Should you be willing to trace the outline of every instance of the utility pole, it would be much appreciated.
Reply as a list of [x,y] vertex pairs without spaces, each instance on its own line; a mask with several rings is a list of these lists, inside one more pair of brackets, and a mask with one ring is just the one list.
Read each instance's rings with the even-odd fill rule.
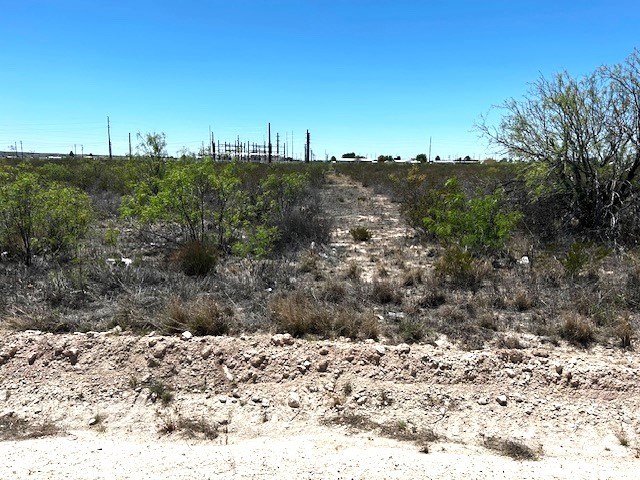
[[431,144],[432,138],[430,135],[429,148],[429,155],[428,160],[430,164],[431,161]]
[[277,133],[277,142],[276,155],[278,158],[278,160],[280,155],[279,148],[279,141],[280,141],[279,137],[279,133]]
[[268,124],[268,163],[271,163],[272,161],[272,149],[271,136],[270,121]]
[[110,135],[110,120],[108,115],[107,119],[108,127],[108,140],[109,156],[110,162],[112,159],[112,145]]
[[130,131],[128,135],[129,145],[129,159],[133,158],[132,157],[132,151],[131,138],[131,134]]
[[309,163],[311,154],[310,149],[310,135],[308,129],[306,132],[306,139],[305,158],[305,163]]
[[210,156],[214,155],[213,154],[213,141],[212,136],[211,127],[209,124],[209,144]]
[[[77,156],[77,144],[74,144],[74,156]],[[22,146],[22,141],[21,143],[21,148]]]
[[81,158],[84,158],[84,153],[83,144],[81,144]]
[[23,143],[24,142],[20,141],[21,147],[21,157],[24,158]]
[[294,136],[294,132],[292,130],[291,141],[291,155],[292,161],[294,158],[294,144],[293,140]]

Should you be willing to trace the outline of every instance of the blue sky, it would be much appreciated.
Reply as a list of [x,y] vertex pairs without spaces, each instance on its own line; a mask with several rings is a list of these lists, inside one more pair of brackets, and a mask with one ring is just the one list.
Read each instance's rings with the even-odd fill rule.
[[565,70],[577,77],[602,65],[622,62],[639,44],[640,7],[636,1],[460,1],[314,0],[138,1],[0,0],[3,21],[0,42],[0,151],[22,140],[24,150],[67,152],[76,145],[77,152],[107,154],[106,117],[110,116],[114,155],[128,152],[128,133],[145,132],[166,132],[169,155],[185,147],[196,152],[208,138],[210,125],[217,139],[263,142],[271,121],[274,145],[276,132],[293,145],[296,156],[302,156],[305,129],[311,132],[312,149],[317,158],[354,151],[364,155],[392,154],[408,158],[427,150],[432,137],[432,157],[487,156],[495,152],[471,129],[481,116],[509,97],[522,97],[533,80]]

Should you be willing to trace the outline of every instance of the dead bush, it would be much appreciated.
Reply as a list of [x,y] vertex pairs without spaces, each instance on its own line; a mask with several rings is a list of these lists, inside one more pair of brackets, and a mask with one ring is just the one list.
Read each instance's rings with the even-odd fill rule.
[[13,440],[22,440],[52,436],[60,433],[60,429],[52,422],[47,420],[32,422],[18,416],[11,412],[0,416],[0,441]]
[[363,227],[356,227],[349,230],[352,237],[355,241],[362,242],[366,242],[370,240],[372,236],[371,232],[367,228]]
[[203,438],[209,440],[216,439],[219,435],[219,424],[216,422],[210,422],[204,418],[197,418],[197,419],[186,417],[178,412],[173,413],[162,418],[162,423],[159,429],[159,433],[166,434],[178,433],[187,438]]
[[443,256],[434,264],[436,277],[440,282],[448,284],[455,288],[466,289],[475,292],[480,289],[484,281],[489,278],[492,271],[491,265],[487,262],[473,257],[472,253],[459,248],[453,247],[446,250]]
[[387,304],[391,303],[398,304],[402,304],[402,297],[396,286],[392,283],[388,281],[374,280],[372,287],[372,296],[373,300],[380,304]]
[[186,244],[173,253],[170,259],[172,263],[176,265],[188,276],[204,276],[211,272],[218,263],[219,253],[215,247],[197,241]]
[[186,302],[178,298],[174,297],[168,303],[161,326],[161,330],[166,334],[175,334],[188,331],[197,336],[212,335],[216,336],[225,335],[231,332],[235,325],[233,311],[228,307],[221,307],[214,299],[206,298]]
[[484,446],[501,454],[512,458],[516,460],[538,460],[541,455],[541,449],[539,448],[534,449],[528,446],[519,440],[505,439],[499,437],[492,436],[484,438]]
[[422,272],[419,268],[414,268],[405,273],[403,277],[402,286],[409,287],[418,285],[423,283],[423,277]]
[[635,333],[633,326],[629,317],[621,318],[618,322],[618,324],[615,330],[615,334],[619,340],[621,347],[626,349],[631,348],[632,344],[632,340]]
[[269,303],[269,309],[271,320],[279,332],[288,333],[297,337],[312,335],[327,338],[343,336],[355,339],[378,338],[379,330],[377,318],[371,313],[363,313],[349,307],[341,307],[323,302],[316,299],[311,295],[298,291],[275,296]]
[[562,338],[573,344],[587,347],[596,340],[596,332],[593,323],[581,316],[576,314],[567,314],[559,327],[559,333]]

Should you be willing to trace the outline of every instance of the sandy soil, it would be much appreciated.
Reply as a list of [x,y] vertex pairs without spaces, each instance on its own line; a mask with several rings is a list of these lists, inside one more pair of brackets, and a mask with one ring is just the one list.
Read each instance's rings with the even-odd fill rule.
[[[0,339],[0,417],[25,419],[25,430],[43,423],[54,424],[60,431],[52,437],[0,441],[0,478],[85,479],[165,478],[307,478],[311,479],[454,478],[638,478],[640,418],[640,360],[636,353],[598,347],[585,351],[564,345],[553,347],[532,336],[520,335],[523,348],[464,351],[442,338],[433,344],[392,346],[371,342],[297,340],[265,334],[237,337],[192,337],[139,336],[120,331],[64,335],[35,332],[2,332]],[[429,253],[402,223],[396,207],[386,199],[336,176],[327,191],[336,221],[334,241],[326,258],[327,268],[336,268],[355,259],[363,266],[363,279],[373,279],[382,259],[392,277],[402,270],[393,261],[402,250],[405,260],[428,269]],[[513,440],[539,454],[537,461],[514,460],[486,447],[489,438]],[[167,425],[179,425],[179,419],[216,429],[217,437],[208,439],[179,426],[166,433]],[[354,244],[348,233],[356,221],[373,231],[373,242]],[[164,405],[158,385],[171,392],[173,398]]]

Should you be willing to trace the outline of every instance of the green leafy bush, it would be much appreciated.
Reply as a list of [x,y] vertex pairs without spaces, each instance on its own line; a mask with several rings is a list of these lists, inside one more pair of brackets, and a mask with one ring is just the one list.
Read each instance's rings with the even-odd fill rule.
[[72,254],[79,241],[86,233],[92,218],[92,207],[88,195],[78,189],[43,180],[36,174],[23,171],[17,171],[0,173],[0,242],[20,256],[26,265],[30,265],[34,254],[42,254],[57,258]]
[[468,198],[463,191],[459,181],[454,177],[446,181],[443,188],[433,191],[430,195],[429,205],[424,213],[423,223],[425,230],[447,245],[455,245],[470,250],[475,253],[480,253],[502,249],[521,217],[520,213],[506,210],[502,190],[497,190],[490,194],[479,194],[474,197]]

